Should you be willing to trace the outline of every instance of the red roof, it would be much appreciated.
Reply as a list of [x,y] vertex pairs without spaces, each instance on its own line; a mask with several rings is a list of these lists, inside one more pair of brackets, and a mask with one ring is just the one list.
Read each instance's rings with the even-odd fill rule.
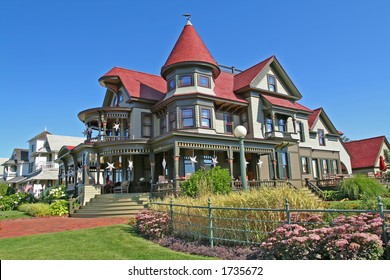
[[241,102],[248,103],[245,99],[237,95],[233,92],[234,78],[234,74],[229,73],[225,72],[221,72],[221,73],[217,79],[215,79],[215,84],[214,91],[215,93],[218,98],[226,99],[228,100]]
[[297,102],[282,98],[266,95],[262,95],[263,98],[273,105],[282,107],[287,108],[303,111],[309,112],[313,112],[310,109],[304,106]]
[[137,71],[129,70],[117,67],[114,67],[99,80],[109,79],[109,77],[119,77],[121,81],[131,97],[138,98],[161,101],[165,96],[167,87],[166,82],[162,77]]
[[309,114],[308,121],[309,129],[311,129],[314,124],[315,120],[316,121],[320,114],[322,110],[322,108],[320,108],[313,110],[313,112],[310,116]]
[[351,158],[352,168],[355,169],[363,168],[374,167],[380,152],[383,141],[385,141],[385,136],[380,136],[378,137],[372,138],[353,141],[344,143],[346,148],[350,154]]
[[215,71],[214,72],[215,76],[218,76],[220,72],[216,62],[205,45],[200,37],[192,25],[188,24],[184,26],[184,28],[177,41],[167,60],[164,65],[161,69],[162,76],[164,76],[164,72],[173,65],[185,62],[198,62],[203,63],[210,64],[214,67]]
[[236,75],[234,81],[234,91],[237,91],[246,87],[249,87],[250,84],[253,80],[264,68],[270,61],[274,59],[274,55],[265,60],[251,67]]

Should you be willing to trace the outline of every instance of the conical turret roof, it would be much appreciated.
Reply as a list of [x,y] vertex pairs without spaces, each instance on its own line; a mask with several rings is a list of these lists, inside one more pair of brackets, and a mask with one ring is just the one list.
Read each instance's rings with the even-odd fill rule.
[[165,64],[161,69],[161,74],[164,78],[167,72],[173,67],[188,64],[195,64],[206,65],[213,68],[214,77],[216,78],[221,72],[216,62],[198,34],[192,24],[188,21],[178,39]]

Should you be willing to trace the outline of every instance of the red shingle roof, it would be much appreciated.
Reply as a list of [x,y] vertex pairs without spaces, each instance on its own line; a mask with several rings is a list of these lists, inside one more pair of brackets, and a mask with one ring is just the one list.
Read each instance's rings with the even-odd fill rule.
[[304,106],[297,102],[282,98],[274,97],[275,96],[262,95],[263,98],[273,105],[282,107],[287,108],[303,111],[309,112],[313,112],[310,109]]
[[382,144],[385,139],[383,135],[378,137],[372,138],[353,141],[344,143],[346,148],[350,154],[351,158],[352,168],[355,169],[363,168],[374,167],[375,164],[379,155]]
[[309,114],[308,120],[308,124],[310,130],[314,124],[315,120],[316,121],[320,114],[322,110],[322,108],[320,108],[313,110],[313,112],[310,116]]
[[234,75],[226,72],[222,72],[219,76],[215,81],[215,86],[214,91],[217,97],[219,98],[226,99],[228,100],[241,102],[248,103],[245,99],[237,95],[233,92],[234,79]]
[[249,87],[250,84],[257,75],[263,70],[265,66],[269,64],[270,61],[274,59],[274,55],[265,60],[251,67],[236,75],[234,79],[234,91],[237,91],[246,87]]
[[119,77],[124,86],[130,95],[132,97],[159,101],[163,99],[165,95],[167,86],[165,81],[162,77],[154,75],[121,68],[117,67],[114,67],[100,79],[111,77]]
[[164,76],[164,72],[173,65],[185,62],[197,62],[209,64],[214,67],[214,74],[216,78],[219,74],[220,70],[217,64],[207,48],[198,34],[192,25],[188,24],[184,26],[184,28],[177,41],[167,60],[164,65],[161,69],[162,76]]

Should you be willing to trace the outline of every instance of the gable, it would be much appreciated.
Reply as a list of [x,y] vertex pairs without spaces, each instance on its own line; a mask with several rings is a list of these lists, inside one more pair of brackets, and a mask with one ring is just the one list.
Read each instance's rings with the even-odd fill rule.
[[[234,90],[238,92],[243,91],[249,89],[257,90],[274,94],[280,94],[286,97],[287,96],[291,98],[296,100],[301,99],[302,96],[279,62],[278,61],[275,56],[273,56],[247,69],[240,73],[235,76],[235,81]],[[268,85],[267,75],[273,75],[276,80],[276,92],[270,91]]]
[[275,93],[284,95],[288,96],[289,95],[288,91],[281,81],[280,78],[275,72],[270,65],[266,67],[265,67],[263,71],[257,75],[257,76],[251,83],[251,88],[256,89],[268,91],[269,90],[268,85],[268,76],[270,75],[274,77],[276,82],[276,91]]

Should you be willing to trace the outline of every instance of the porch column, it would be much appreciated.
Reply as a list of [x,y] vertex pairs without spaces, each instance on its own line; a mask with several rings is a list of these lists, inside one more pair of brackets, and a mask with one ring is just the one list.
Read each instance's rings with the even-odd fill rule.
[[234,156],[233,158],[233,152],[230,148],[227,152],[228,152],[228,158],[230,173],[230,175],[233,181],[234,178],[233,167]]
[[97,165],[96,170],[97,174],[96,174],[97,176],[97,180],[96,182],[99,186],[100,182],[100,163],[101,165],[100,160],[100,155],[98,152],[97,157]]
[[101,133],[102,127],[102,123],[99,119],[98,124],[98,140],[100,140]]
[[278,180],[277,172],[278,170],[277,166],[277,162],[276,157],[274,153],[271,154],[271,159],[273,164],[272,164],[273,166],[274,180]]
[[150,182],[152,185],[155,181],[155,158],[154,153],[150,153],[149,157],[150,159],[151,175],[150,173],[151,179],[150,177]]
[[68,174],[67,176],[68,172],[68,167],[67,163],[64,162],[65,177],[63,181],[65,181],[65,186],[67,190],[68,187]]
[[273,130],[274,131],[279,131],[279,129],[277,121],[276,114],[273,114],[272,116]]

